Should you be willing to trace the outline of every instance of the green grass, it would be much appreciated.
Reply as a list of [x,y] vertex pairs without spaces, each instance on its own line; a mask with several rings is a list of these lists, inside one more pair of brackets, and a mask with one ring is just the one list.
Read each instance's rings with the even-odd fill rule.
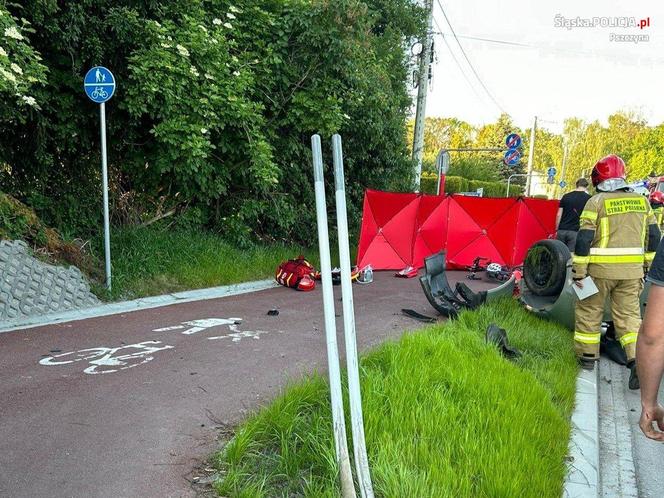
[[[512,301],[502,301],[462,315],[458,320],[404,335],[398,342],[387,343],[362,358],[361,370],[366,437],[376,497],[402,498],[561,497],[577,371],[570,332],[528,314]],[[317,374],[287,388],[283,394],[239,427],[233,439],[213,458],[221,476],[214,486],[220,496],[251,498],[280,496],[339,497],[326,380]],[[507,329],[511,343],[522,350],[524,356],[514,364],[502,358],[493,347],[484,344],[483,334],[491,321]]]
[[[113,281],[113,291],[109,295],[98,285],[94,290],[103,297],[112,300],[127,299],[207,287],[230,284],[273,277],[275,269],[281,261],[304,254],[313,262],[317,260],[318,250],[306,250],[300,247],[280,245],[258,246],[247,249],[239,249],[224,241],[221,236],[210,232],[189,230],[167,230],[157,227],[114,229],[111,238]],[[103,267],[103,243],[99,240],[95,243],[97,257]]]

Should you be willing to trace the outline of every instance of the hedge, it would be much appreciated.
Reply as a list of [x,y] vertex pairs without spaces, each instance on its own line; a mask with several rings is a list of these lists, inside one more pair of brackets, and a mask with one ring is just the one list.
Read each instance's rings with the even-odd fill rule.
[[[471,180],[458,176],[447,176],[445,184],[445,193],[451,193],[468,192],[475,191],[480,188],[484,188],[483,197],[504,197],[506,192],[506,183],[500,182],[490,182],[475,180]],[[436,190],[437,175],[430,173],[423,173],[420,185],[420,191],[424,193],[435,194]],[[510,185],[510,196],[516,197],[523,194],[521,185]]]

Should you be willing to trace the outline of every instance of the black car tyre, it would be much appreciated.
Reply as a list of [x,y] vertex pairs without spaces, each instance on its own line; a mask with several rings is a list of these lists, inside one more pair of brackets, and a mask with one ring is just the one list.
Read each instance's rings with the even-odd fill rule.
[[550,239],[546,239],[537,242],[529,249],[524,263],[523,272],[523,278],[529,290],[534,294],[540,296],[551,296],[559,294],[564,287],[566,275],[566,267],[571,255],[567,246],[561,241]]

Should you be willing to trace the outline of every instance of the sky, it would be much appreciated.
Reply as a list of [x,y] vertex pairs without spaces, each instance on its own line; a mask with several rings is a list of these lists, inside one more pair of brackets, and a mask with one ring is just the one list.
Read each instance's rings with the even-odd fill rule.
[[[427,116],[453,116],[477,125],[495,121],[502,109],[512,116],[517,127],[530,127],[536,114],[540,125],[558,133],[566,117],[576,116],[588,121],[599,120],[604,124],[609,115],[619,110],[637,111],[652,125],[664,123],[664,2],[657,0],[633,0],[629,2],[612,0],[558,0],[554,2],[514,0],[434,0],[434,22],[433,26],[436,58],[427,106]],[[466,54],[488,91],[484,90],[465,59],[443,15],[441,4]],[[602,23],[627,24],[649,19],[650,27],[601,27]],[[570,29],[554,25],[578,22],[577,18],[601,25],[594,27],[577,27]],[[612,36],[648,35],[649,41],[611,41]],[[525,45],[519,46],[471,39],[467,37],[481,38]]]

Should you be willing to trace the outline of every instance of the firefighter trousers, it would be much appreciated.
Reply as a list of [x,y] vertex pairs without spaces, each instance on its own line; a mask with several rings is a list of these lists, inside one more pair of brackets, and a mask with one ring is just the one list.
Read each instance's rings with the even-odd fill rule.
[[577,357],[588,359],[598,359],[600,350],[601,324],[607,299],[609,299],[611,312],[617,337],[624,349],[629,361],[635,358],[635,354],[637,335],[641,323],[640,304],[640,295],[643,288],[642,279],[616,280],[612,279],[592,278],[600,292],[583,300],[577,301],[575,309],[575,333],[574,338]]

